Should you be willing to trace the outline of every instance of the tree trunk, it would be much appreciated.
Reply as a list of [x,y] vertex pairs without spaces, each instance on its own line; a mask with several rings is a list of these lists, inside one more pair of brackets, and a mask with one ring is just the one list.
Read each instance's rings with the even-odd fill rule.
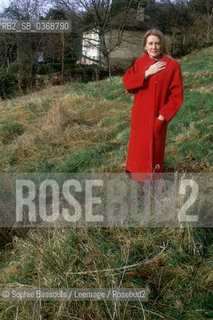
[[110,86],[112,83],[111,69],[111,58],[109,53],[108,60],[108,66],[109,78]]
[[61,62],[62,60],[61,65],[61,69],[62,81],[63,83],[64,75],[64,58],[65,44],[65,40],[64,33],[61,33],[62,50],[61,53]]
[[111,79],[112,81],[111,76],[111,67],[110,54],[109,54],[105,52],[104,54],[105,68],[107,71],[108,71],[110,84],[111,84]]
[[212,11],[210,15],[208,16],[207,25],[206,41],[207,45],[210,41],[211,27],[211,22],[213,15],[213,8]]

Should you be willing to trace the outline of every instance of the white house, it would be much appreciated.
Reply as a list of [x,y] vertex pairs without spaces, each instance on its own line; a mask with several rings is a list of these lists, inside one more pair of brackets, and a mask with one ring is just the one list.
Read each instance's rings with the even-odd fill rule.
[[[137,9],[131,8],[128,13],[127,22],[124,29],[121,43],[112,50],[110,54],[110,62],[111,70],[122,69],[124,70],[128,68],[133,64],[135,60],[143,55],[142,40],[145,33],[148,29],[152,27],[152,20],[150,16],[146,15],[145,4],[144,0],[139,1]],[[95,63],[99,65],[105,66],[105,62],[101,53],[101,47],[99,34],[97,29],[90,29],[84,32],[83,31],[82,42],[82,59],[77,63],[86,64],[91,64]],[[112,22],[112,28],[111,32],[106,33],[105,40],[109,47],[114,44],[118,41],[119,30],[119,24],[125,13],[126,12],[121,10],[114,18],[111,22]],[[169,34],[166,37],[167,43],[170,44],[170,39]]]
[[[142,37],[144,25],[144,19],[149,20],[149,17],[145,15],[145,6],[143,1],[139,1],[137,10],[131,8],[128,14],[128,25],[126,30],[124,30],[123,39],[121,44],[110,54],[111,64],[112,69],[116,66],[125,67],[131,64],[133,60],[141,56],[142,52]],[[96,64],[100,65],[105,66],[105,62],[102,55],[101,50],[101,46],[99,34],[99,29],[90,29],[83,32],[82,39],[82,56],[81,60],[76,63],[85,64]],[[118,33],[119,25],[120,21],[125,13],[121,10],[117,15],[112,22],[112,30],[110,34],[106,34],[105,40],[109,45],[118,42]]]
[[80,62],[80,63],[85,64],[92,64],[94,63],[99,64],[101,60],[100,40],[99,33],[97,29],[90,29],[89,31],[85,31],[83,34],[82,41],[82,58]]

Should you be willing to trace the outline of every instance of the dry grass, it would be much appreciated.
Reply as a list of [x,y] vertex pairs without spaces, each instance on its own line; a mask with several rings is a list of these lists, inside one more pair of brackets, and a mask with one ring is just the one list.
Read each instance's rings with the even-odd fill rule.
[[[199,245],[194,238],[194,230],[172,230],[165,229],[160,232],[157,230],[137,229],[135,233],[128,229],[89,229],[68,231],[64,229],[46,230],[29,231],[26,239],[14,238],[14,248],[12,252],[14,259],[1,273],[1,287],[20,287],[24,286],[31,287],[37,286],[51,288],[51,287],[102,288],[119,287],[126,288],[143,286],[148,289],[150,301],[144,305],[146,318],[155,319],[149,314],[155,314],[164,319],[176,319],[175,314],[191,314],[191,308],[196,305],[193,297],[196,292],[203,293],[210,288],[212,281],[210,262],[203,260]],[[48,313],[51,319],[55,319],[53,315],[60,312],[61,308],[82,319],[113,319],[114,310],[124,319],[138,319],[143,309],[140,304],[133,302],[126,303],[125,311],[123,308],[124,304],[104,301],[103,303],[93,302],[73,302],[72,304],[56,302],[42,303],[43,307],[40,311],[42,319]],[[27,319],[30,303],[24,302],[20,307],[20,312],[25,311],[26,315],[21,319]],[[85,307],[88,311],[89,317],[82,315]],[[68,319],[64,312],[58,319]],[[12,315],[12,310],[7,310],[4,314]],[[6,311],[9,303],[2,303]],[[193,314],[198,316],[202,314],[194,310]],[[170,304],[165,312],[165,302]],[[135,313],[135,308],[139,309],[140,313]],[[44,310],[45,305],[49,311]]]
[[[136,302],[79,301],[67,302],[0,302],[0,319],[59,319],[110,320],[167,319],[197,320],[211,317],[210,308],[210,298],[212,279],[210,259],[212,255],[211,250],[211,229],[180,228],[175,228],[113,228],[31,229],[23,235],[14,235],[12,245],[1,252],[0,273],[1,287],[45,287],[49,288],[72,287],[84,288],[89,287],[105,288],[126,287],[147,287],[149,292],[149,301],[143,304]],[[100,172],[124,172],[129,132],[130,110],[132,99],[123,89],[121,78],[115,77],[111,88],[107,80],[86,85],[74,83],[59,87],[48,87],[40,92],[13,100],[1,102],[0,122],[4,125],[4,139],[0,138],[0,167],[2,171],[29,172],[40,170],[57,172],[65,168],[65,172],[72,171],[73,166],[81,171]],[[195,156],[191,151],[184,157],[179,151],[179,147],[197,141],[202,145],[211,140],[211,132],[200,133],[199,126],[207,123],[207,118],[193,119],[194,114],[190,112],[189,126],[180,128],[176,135],[172,136],[166,150],[166,157],[174,159],[181,172],[189,170],[208,172],[212,170],[212,165],[202,161],[194,163]],[[184,74],[185,81],[189,81],[187,90],[192,86],[202,94],[211,92],[212,86],[196,83],[196,78],[207,79],[212,77],[212,71],[202,70],[194,72],[193,69]],[[197,210],[209,212],[208,204],[212,205],[208,194],[203,191],[204,196],[197,206]],[[182,60],[186,64],[191,61],[189,56]],[[186,113],[177,121],[186,121]],[[211,53],[212,48],[202,51],[207,54]],[[198,102],[196,96],[191,104]],[[52,163],[53,167],[44,166]]]
[[[115,137],[119,123],[115,121],[108,126],[102,124],[103,119],[116,119],[118,116],[129,121],[129,116],[126,115],[126,109],[123,101],[117,101],[116,104],[112,101],[105,99],[98,99],[88,96],[81,92],[79,95],[74,94],[75,88],[70,87],[72,94],[67,94],[61,97],[58,96],[60,91],[54,92],[55,96],[46,107],[45,100],[46,95],[51,96],[53,88],[43,90],[39,97],[32,95],[25,104],[26,108],[21,107],[22,99],[17,100],[18,105],[12,106],[12,103],[6,103],[4,111],[1,115],[1,122],[7,119],[8,123],[15,121],[20,121],[23,126],[24,133],[18,137],[14,136],[13,142],[9,145],[6,151],[3,143],[1,150],[7,158],[9,153],[10,163],[15,166],[15,170],[23,171],[25,164],[34,162],[39,159],[45,158],[52,159],[58,159],[65,154],[81,149],[82,150],[87,149],[97,143],[112,139],[115,143],[119,141]],[[30,171],[36,170],[36,166],[32,166]],[[8,118],[8,110],[10,110],[10,115]],[[13,116],[17,113],[18,117]]]

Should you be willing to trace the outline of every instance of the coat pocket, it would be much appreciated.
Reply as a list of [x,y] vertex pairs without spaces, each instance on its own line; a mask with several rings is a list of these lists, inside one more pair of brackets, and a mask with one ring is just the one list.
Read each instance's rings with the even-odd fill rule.
[[154,138],[157,139],[164,139],[166,138],[167,128],[167,121],[165,120],[160,120],[156,117],[155,116],[154,127]]

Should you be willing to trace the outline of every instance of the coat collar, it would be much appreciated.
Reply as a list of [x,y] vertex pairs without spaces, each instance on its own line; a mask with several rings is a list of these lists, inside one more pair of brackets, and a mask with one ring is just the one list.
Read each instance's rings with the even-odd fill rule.
[[[151,64],[157,61],[159,60],[150,58],[148,54],[146,53],[144,53],[144,55],[142,57],[145,61]],[[167,62],[171,59],[170,58],[164,55],[165,56],[161,56],[163,57],[158,61],[163,61]]]

